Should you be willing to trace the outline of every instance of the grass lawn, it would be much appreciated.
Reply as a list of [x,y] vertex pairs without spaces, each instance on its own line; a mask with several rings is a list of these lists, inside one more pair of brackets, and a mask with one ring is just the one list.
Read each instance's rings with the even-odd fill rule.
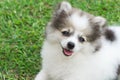
[[[40,57],[40,51],[44,37],[44,29],[46,24],[49,20],[51,16],[53,10],[55,6],[61,0],[0,0],[0,80],[33,80],[38,71],[39,71],[41,58]],[[67,0],[75,7],[81,8],[82,10],[86,11],[95,15],[99,15],[105,17],[108,21],[109,24],[120,24],[120,0]]]

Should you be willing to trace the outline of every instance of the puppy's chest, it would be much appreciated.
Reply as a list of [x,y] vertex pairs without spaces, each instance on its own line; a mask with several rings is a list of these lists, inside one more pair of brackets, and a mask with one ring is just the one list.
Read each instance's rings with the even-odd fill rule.
[[[53,79],[54,80],[113,80],[116,76],[116,66],[112,65],[114,64],[109,61],[107,61],[101,62],[97,60],[96,62],[93,58],[93,60],[83,61],[72,61],[68,62],[70,61],[59,63],[57,63],[52,66],[54,67],[50,69],[50,75]],[[103,61],[102,59],[101,61]]]

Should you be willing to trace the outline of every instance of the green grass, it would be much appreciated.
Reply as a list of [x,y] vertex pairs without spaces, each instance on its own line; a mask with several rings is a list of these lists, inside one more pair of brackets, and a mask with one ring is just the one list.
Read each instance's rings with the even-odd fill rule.
[[[39,71],[41,58],[40,57],[40,51],[44,37],[44,29],[51,16],[53,10],[55,6],[61,0],[0,0],[0,80],[33,80],[38,71]],[[81,8],[83,10],[95,15],[99,15],[105,17],[108,21],[109,24],[120,24],[120,0],[67,0],[75,7]]]

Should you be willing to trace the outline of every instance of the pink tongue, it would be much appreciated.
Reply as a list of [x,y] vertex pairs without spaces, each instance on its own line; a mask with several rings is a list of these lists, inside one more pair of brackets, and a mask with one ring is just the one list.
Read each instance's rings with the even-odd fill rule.
[[64,54],[67,56],[71,56],[73,52],[74,51],[72,51],[65,49],[64,50]]

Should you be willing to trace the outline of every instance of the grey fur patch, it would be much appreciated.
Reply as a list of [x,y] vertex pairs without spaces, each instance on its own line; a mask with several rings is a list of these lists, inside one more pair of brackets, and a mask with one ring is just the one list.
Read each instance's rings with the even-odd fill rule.
[[101,32],[98,26],[94,26],[92,29],[91,34],[87,35],[87,39],[89,42],[93,42],[99,38],[100,38],[101,34]]
[[120,66],[119,64],[116,74],[117,72],[117,75],[115,79],[113,80],[119,80],[120,78]]
[[59,29],[63,28],[64,26],[68,24],[67,21],[67,17],[68,17],[67,13],[63,10],[59,15],[57,15],[53,18],[52,25],[54,28]]
[[[59,5],[57,5],[56,9],[53,15],[53,17],[51,21],[51,26],[54,27],[55,29],[61,30],[62,28],[64,28],[64,27],[70,27],[71,25],[70,22],[68,21],[68,18],[72,13],[73,8],[67,10],[68,4],[66,2],[64,4],[63,3],[60,3]],[[64,5],[65,8],[61,9],[62,4]],[[65,8],[66,8],[66,9]]]
[[117,71],[117,75],[120,75],[120,66],[119,64]]
[[99,43],[98,47],[97,45],[94,52],[96,52],[100,50],[101,46]]
[[89,19],[90,25],[92,29],[91,33],[88,35],[87,34],[88,40],[89,42],[93,42],[98,39],[102,36],[104,31],[107,26],[107,23],[105,19],[101,17],[93,17]]
[[116,38],[116,37],[113,31],[109,29],[106,29],[104,34],[106,39],[113,42]]
[[89,42],[93,42],[98,39],[102,36],[104,31],[107,26],[107,23],[105,19],[101,17],[93,17],[89,19],[90,25],[92,30],[90,34],[88,36],[87,34],[88,40]]

